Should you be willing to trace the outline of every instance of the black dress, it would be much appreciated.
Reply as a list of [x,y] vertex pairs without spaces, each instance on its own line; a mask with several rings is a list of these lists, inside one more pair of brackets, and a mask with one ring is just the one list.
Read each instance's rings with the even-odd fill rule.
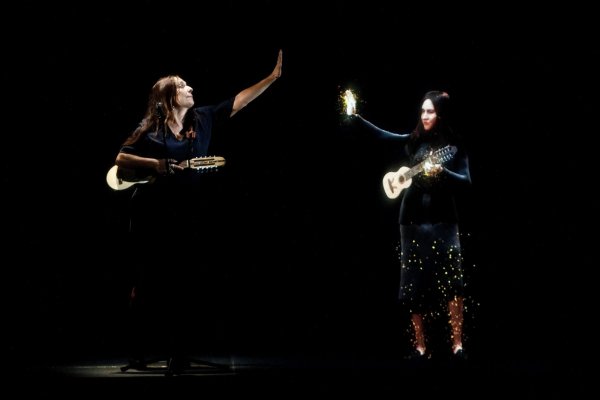
[[470,176],[467,156],[462,145],[455,139],[447,137],[437,132],[426,132],[419,137],[414,134],[400,134],[381,129],[359,116],[359,121],[380,139],[398,144],[398,156],[406,161],[406,166],[411,167],[423,161],[431,152],[449,145],[453,147],[456,151],[451,158],[443,163],[444,171],[432,177],[422,173],[414,176],[410,185],[400,194],[401,198],[399,218],[401,241],[401,270],[399,298],[411,313],[420,313],[435,310],[446,305],[448,301],[463,294],[464,287],[461,248],[459,235],[458,216],[455,200],[455,193],[462,186],[470,184]]
[[[130,203],[130,226],[132,263],[137,272],[131,296],[130,306],[133,312],[134,346],[134,358],[143,358],[144,349],[152,340],[160,349],[173,353],[182,352],[181,347],[191,340],[198,340],[208,320],[207,315],[214,308],[211,302],[219,288],[216,278],[220,276],[216,242],[219,236],[212,234],[216,221],[214,187],[219,174],[189,168],[164,176],[158,176],[150,183],[138,184],[132,195]],[[219,104],[189,109],[183,129],[193,128],[196,137],[178,140],[168,127],[161,127],[155,132],[148,132],[133,144],[122,146],[121,152],[144,157],[182,161],[209,155],[209,145],[215,127],[228,120],[231,114],[234,99],[230,98]],[[155,171],[138,171],[141,176],[151,175]],[[159,339],[146,338],[143,342],[139,337],[151,335]]]

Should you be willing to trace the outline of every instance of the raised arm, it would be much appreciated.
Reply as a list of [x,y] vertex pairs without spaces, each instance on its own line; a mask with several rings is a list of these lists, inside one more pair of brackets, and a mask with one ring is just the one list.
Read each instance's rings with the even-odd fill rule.
[[264,92],[268,87],[280,77],[282,73],[282,50],[279,50],[279,52],[276,65],[270,75],[253,85],[239,92],[235,97],[233,107],[230,116],[234,115]]
[[372,123],[368,121],[359,114],[353,114],[356,116],[363,126],[367,128],[375,134],[377,138],[382,139],[399,141],[406,142],[410,137],[410,133],[404,134],[397,133],[385,130],[380,128],[376,126]]

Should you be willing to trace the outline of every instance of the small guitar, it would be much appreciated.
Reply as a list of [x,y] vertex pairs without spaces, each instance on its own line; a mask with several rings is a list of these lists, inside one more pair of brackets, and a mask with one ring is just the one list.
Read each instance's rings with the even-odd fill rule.
[[[125,190],[137,184],[143,184],[152,182],[156,178],[153,175],[141,176],[140,177],[136,170],[119,167],[116,165],[110,168],[106,176],[106,180],[110,188],[114,190]],[[178,165],[184,168],[189,168],[199,170],[214,170],[221,166],[225,165],[225,160],[223,157],[215,156],[209,156],[207,157],[199,157],[179,162]]]
[[404,189],[408,188],[411,184],[414,176],[424,171],[424,168],[427,163],[434,164],[441,164],[451,159],[457,151],[457,147],[448,145],[446,146],[434,151],[422,161],[411,168],[403,166],[398,171],[385,173],[382,183],[386,194],[388,198],[393,199],[397,198]]

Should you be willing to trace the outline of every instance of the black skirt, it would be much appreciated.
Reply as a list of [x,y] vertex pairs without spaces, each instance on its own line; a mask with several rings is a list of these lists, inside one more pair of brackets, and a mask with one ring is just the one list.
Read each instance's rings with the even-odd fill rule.
[[401,270],[399,298],[411,313],[437,312],[440,307],[446,307],[449,300],[463,295],[464,287],[461,250],[458,225],[454,223],[440,223],[436,224],[424,224],[400,225],[401,243]]

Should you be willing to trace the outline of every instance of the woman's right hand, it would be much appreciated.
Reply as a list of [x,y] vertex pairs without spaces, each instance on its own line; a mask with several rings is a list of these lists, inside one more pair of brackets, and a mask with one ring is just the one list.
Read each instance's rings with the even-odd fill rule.
[[181,170],[184,168],[177,164],[177,160],[171,159],[157,159],[157,164],[155,168],[155,169],[159,175],[164,175],[171,174],[175,172],[175,170]]

